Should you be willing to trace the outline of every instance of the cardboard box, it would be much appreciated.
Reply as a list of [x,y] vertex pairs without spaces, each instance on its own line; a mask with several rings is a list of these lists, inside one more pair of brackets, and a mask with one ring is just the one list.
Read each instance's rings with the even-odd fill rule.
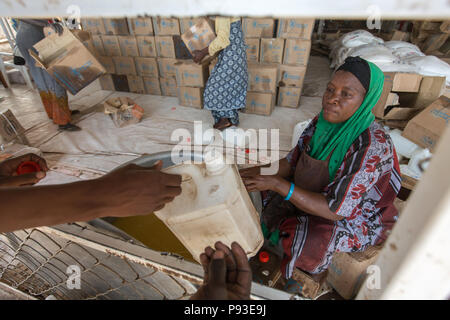
[[104,74],[106,75],[102,75],[99,79],[100,85],[102,89],[102,90],[115,91],[115,88],[113,80],[111,74]]
[[306,66],[308,63],[311,47],[311,41],[307,40],[286,39],[284,53],[283,64],[302,65]]
[[278,38],[271,39],[261,39],[260,62],[269,63],[277,63],[281,64],[283,57],[284,43],[284,39]]
[[152,20],[149,16],[144,18],[131,18],[130,25],[131,25],[132,33],[135,35],[153,35],[153,27]]
[[157,51],[157,55],[158,57],[175,59],[176,58],[174,45],[173,38],[172,36],[155,36],[155,42]]
[[127,92],[131,91],[129,89],[128,79],[126,75],[121,75],[113,74],[111,75],[114,85],[115,91]]
[[179,22],[177,18],[171,18],[155,17],[151,20],[153,20],[153,27],[155,35],[162,36],[176,35],[180,35],[180,33]]
[[422,30],[429,31],[437,31],[440,29],[441,23],[442,22],[430,21],[422,21],[420,25],[420,29]]
[[88,31],[79,30],[75,29],[77,30],[72,30],[72,32],[94,56],[98,57],[99,55],[94,45],[92,40],[92,36],[90,32]]
[[242,26],[244,37],[251,38],[274,38],[274,27],[275,23],[274,19],[256,18],[255,19],[251,18],[243,18],[242,21]]
[[137,75],[134,58],[130,57],[113,57],[113,59],[115,66],[116,74],[123,75]]
[[157,78],[143,77],[144,86],[146,93],[146,94],[157,95],[161,95],[161,91],[159,79]]
[[444,21],[440,26],[440,31],[444,33],[450,33],[450,21]]
[[104,18],[103,21],[105,29],[105,34],[110,35],[129,35],[128,24],[127,19],[125,18],[115,18],[111,19],[107,18]]
[[94,81],[107,71],[104,68],[82,43],[65,27],[62,35],[55,34],[50,35],[38,42],[33,47],[37,52],[29,50],[30,54],[36,61],[37,66],[43,68],[57,81],[72,94],[74,95]]
[[278,19],[277,36],[279,38],[294,38],[299,39],[310,40],[314,27],[315,19]]
[[[375,116],[380,119],[401,120],[408,120],[420,110],[424,108],[437,99],[445,87],[445,77],[435,77],[423,76],[416,74],[398,73],[386,72],[382,95],[372,111]],[[397,106],[394,108],[388,108],[391,106]]]
[[117,37],[117,36],[112,35],[110,36],[106,35],[102,35],[101,37],[103,44],[105,55],[112,57],[117,56],[121,56],[121,51],[119,41]]
[[180,87],[204,87],[208,78],[208,63],[200,64],[195,63],[192,61],[180,61],[175,64],[177,85]]
[[1,112],[0,121],[0,135],[3,139],[5,143],[10,142],[17,138],[23,145],[28,145],[29,143],[24,134],[25,130],[14,115],[11,110],[8,110]]
[[418,74],[410,73],[397,73],[389,72],[385,74],[385,81],[388,81],[392,79],[392,91],[397,92],[418,92],[420,87],[423,76]]
[[381,247],[376,246],[368,248],[367,252],[355,253],[338,252],[333,255],[332,262],[328,268],[327,283],[331,286],[345,299],[351,299],[355,297],[368,274],[367,272],[367,268],[375,263],[381,250]]
[[426,107],[439,98],[441,94],[444,90],[446,86],[446,77],[423,76],[420,85],[419,91],[415,98],[413,102],[413,106],[417,108],[421,108],[421,109]]
[[247,92],[246,105],[245,113],[251,114],[266,115],[271,115],[274,107],[275,101],[275,95],[270,93],[251,92]]
[[183,34],[187,31],[194,25],[196,24],[204,18],[198,17],[200,18],[180,18],[179,21],[180,29],[180,33]]
[[248,91],[259,92],[266,92],[275,93],[276,89],[277,77],[277,65],[267,65],[252,63],[248,63],[248,74],[249,78],[248,85]]
[[140,55],[139,54],[137,43],[135,36],[118,36],[119,43],[121,50],[122,56],[132,57],[136,57]]
[[178,87],[178,100],[180,105],[183,106],[191,107],[199,109],[203,109],[203,88],[187,87]]
[[89,31],[93,34],[105,34],[106,32],[103,21],[102,19],[90,18],[81,18],[80,20],[83,30]]
[[99,56],[101,57],[98,57],[98,61],[102,64],[105,69],[107,73],[112,74],[116,73],[115,68],[115,64],[112,57],[103,56]]
[[103,46],[103,42],[100,35],[92,35],[92,42],[94,47],[96,51],[99,56],[105,56],[106,54],[105,50]]
[[106,100],[103,104],[104,108],[104,113],[110,116],[114,123],[116,127],[120,128],[131,124],[135,124],[140,122],[144,114],[144,109],[138,105],[131,99],[127,97],[119,97]]
[[138,75],[144,77],[156,78],[157,79],[159,77],[158,66],[156,59],[157,58],[151,58],[137,57],[135,58],[136,66],[136,70]]
[[278,91],[278,95],[277,106],[296,108],[299,106],[301,93],[302,92],[302,88],[294,87],[280,87]]
[[196,50],[201,50],[209,46],[209,45],[216,37],[212,24],[210,20],[205,18],[206,19],[200,19],[195,25],[191,27],[182,34],[181,38],[191,54]]
[[260,41],[260,39],[258,38],[247,38],[245,39],[246,47],[247,61],[258,62],[259,62]]
[[289,86],[302,88],[304,79],[306,72],[306,66],[279,65],[278,67],[277,86],[283,87],[285,86]]
[[178,61],[179,60],[168,58],[157,58],[158,68],[160,77],[165,78],[175,78],[176,76],[176,69],[175,65]]
[[445,33],[442,33],[438,34],[434,34],[429,36],[421,47],[422,51],[426,54],[429,54],[437,50],[443,45],[444,45],[448,38],[449,38],[449,34]]
[[139,56],[146,57],[156,57],[157,55],[155,40],[156,39],[152,36],[137,36],[136,38],[139,51]]
[[129,75],[127,76],[130,92],[142,94],[145,94],[145,90],[144,83],[142,77],[138,76]]
[[424,148],[428,148],[432,152],[434,151],[441,135],[442,135],[446,128],[450,117],[450,99],[442,95],[438,100],[435,101],[416,116],[408,122],[408,123],[402,134],[406,138],[414,142]]
[[171,78],[160,78],[159,80],[160,84],[161,92],[163,96],[168,96],[177,97],[178,94],[177,89],[176,79],[173,77],[169,77]]
[[175,36],[173,36],[173,40],[175,53],[175,58],[178,59],[192,59],[193,57],[183,41],[181,37],[182,36],[177,35]]
[[392,37],[389,39],[392,41],[409,41],[410,35],[408,32],[404,32],[397,30],[396,30],[392,33]]

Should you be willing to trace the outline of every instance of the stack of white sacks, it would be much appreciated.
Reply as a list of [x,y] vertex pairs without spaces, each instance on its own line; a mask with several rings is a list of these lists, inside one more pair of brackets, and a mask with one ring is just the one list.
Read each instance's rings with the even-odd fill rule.
[[331,44],[331,51],[330,55],[331,63],[330,67],[335,69],[341,65],[348,56],[358,56],[376,64],[383,72],[400,72],[415,73],[427,76],[446,76],[446,85],[450,86],[450,65],[435,56],[426,56],[418,47],[411,43],[402,41],[389,41],[385,42],[380,38],[373,35],[369,32],[364,30],[357,30],[346,34]]

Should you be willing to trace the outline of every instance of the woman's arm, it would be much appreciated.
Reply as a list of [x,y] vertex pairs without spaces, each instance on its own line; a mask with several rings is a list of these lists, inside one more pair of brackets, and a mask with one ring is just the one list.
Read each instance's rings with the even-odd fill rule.
[[216,37],[209,45],[209,46],[201,50],[195,50],[193,53],[193,61],[200,64],[204,57],[209,54],[211,57],[221,50],[225,49],[230,43],[229,37],[230,35],[230,27],[231,23],[230,18],[221,17],[217,17],[215,23]]
[[[296,185],[292,194],[289,201],[301,210],[312,215],[318,216],[333,221],[342,220],[344,217],[336,214],[331,211],[325,196],[320,193],[311,192],[301,188]],[[273,190],[281,195],[286,197],[290,191],[291,183],[285,179],[279,178],[274,181]]]
[[[301,210],[309,214],[325,218],[326,219],[335,221],[343,219],[344,217],[335,214],[330,210],[326,198],[321,194],[308,191],[297,186],[295,186],[289,201]],[[291,182],[277,175],[269,176],[258,175],[251,177],[243,177],[244,184],[249,192],[256,191],[263,191],[270,190],[276,192],[285,197],[288,195],[291,186]]]
[[215,23],[216,34],[216,38],[209,44],[208,51],[210,56],[212,56],[219,51],[227,47],[230,43],[229,37],[230,35],[230,27],[231,23],[230,18],[221,17],[217,17]]

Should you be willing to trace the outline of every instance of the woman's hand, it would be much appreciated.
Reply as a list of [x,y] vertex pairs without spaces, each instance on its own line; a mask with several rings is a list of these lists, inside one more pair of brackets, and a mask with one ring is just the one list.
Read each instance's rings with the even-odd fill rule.
[[276,191],[281,179],[279,176],[275,175],[253,175],[255,176],[244,177],[242,178],[247,191],[251,192],[256,191],[268,191],[266,190]]
[[260,175],[261,171],[261,167],[257,166],[256,167],[252,167],[239,170],[239,175],[240,173],[241,178],[246,178],[253,177],[255,176]]
[[[38,182],[46,176],[46,172],[49,170],[46,161],[42,158],[35,154],[29,153],[21,156],[6,160],[0,163],[0,187],[17,187],[27,185],[32,185]],[[19,175],[16,173],[17,169],[21,163],[26,161],[33,161],[39,164],[41,171]]]
[[209,53],[208,48],[207,46],[206,48],[205,48],[201,50],[195,50],[193,53],[193,61],[196,63],[200,64],[204,57]]

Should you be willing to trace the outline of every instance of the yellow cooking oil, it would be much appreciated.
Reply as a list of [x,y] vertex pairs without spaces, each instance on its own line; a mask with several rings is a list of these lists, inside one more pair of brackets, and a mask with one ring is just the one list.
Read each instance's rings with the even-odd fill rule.
[[140,241],[152,250],[163,252],[167,252],[179,255],[189,261],[197,263],[189,252],[178,239],[162,221],[153,214],[142,216],[135,216],[116,219],[112,224],[136,239]]

